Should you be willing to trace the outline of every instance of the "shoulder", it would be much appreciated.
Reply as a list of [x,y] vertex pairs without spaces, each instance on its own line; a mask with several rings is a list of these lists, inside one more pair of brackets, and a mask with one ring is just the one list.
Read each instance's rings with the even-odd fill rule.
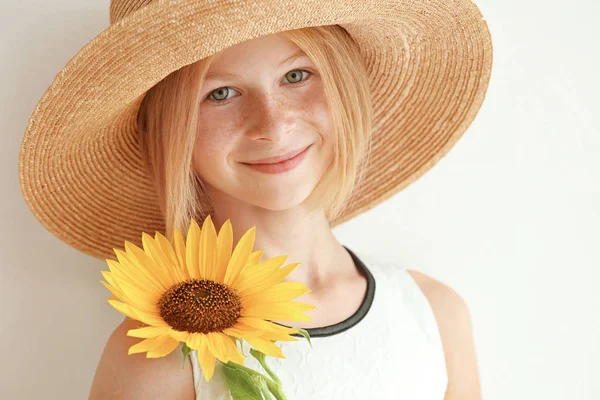
[[445,399],[480,399],[480,392],[478,371],[473,336],[470,313],[467,305],[463,298],[451,287],[423,273],[412,270],[406,270],[414,279],[431,305],[439,330],[444,352],[448,377],[448,387]]
[[461,314],[464,317],[468,312],[468,308],[462,297],[451,287],[423,273],[413,270],[406,270],[412,276],[429,301],[434,311],[440,313],[440,317],[446,316],[445,311],[451,311],[453,314],[457,312]]
[[182,352],[176,350],[164,357],[158,358],[146,358],[146,353],[128,355],[128,349],[133,345],[143,340],[125,335],[129,330],[141,327],[143,323],[127,317],[111,334],[106,344],[97,367],[90,391],[89,400],[120,399],[156,399],[171,398],[195,400],[195,392],[191,364],[188,358],[184,367]]

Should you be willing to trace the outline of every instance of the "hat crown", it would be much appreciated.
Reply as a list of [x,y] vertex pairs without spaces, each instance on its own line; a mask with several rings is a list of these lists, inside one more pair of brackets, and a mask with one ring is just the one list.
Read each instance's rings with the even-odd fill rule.
[[153,0],[110,0],[110,23],[112,24],[120,20],[126,16],[155,1]]

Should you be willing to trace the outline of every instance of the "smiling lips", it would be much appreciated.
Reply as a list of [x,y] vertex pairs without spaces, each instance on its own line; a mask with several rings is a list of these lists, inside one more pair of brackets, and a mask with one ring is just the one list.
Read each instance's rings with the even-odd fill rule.
[[246,164],[271,164],[276,163],[287,160],[294,157],[304,150],[306,149],[306,147],[299,150],[295,150],[290,152],[284,153],[283,155],[274,157],[270,157],[253,161],[249,162],[246,162]]
[[283,155],[278,157],[273,157],[248,163],[241,163],[249,167],[262,173],[275,174],[285,172],[291,170],[300,164],[305,157],[312,145],[310,145],[299,152],[295,151]]

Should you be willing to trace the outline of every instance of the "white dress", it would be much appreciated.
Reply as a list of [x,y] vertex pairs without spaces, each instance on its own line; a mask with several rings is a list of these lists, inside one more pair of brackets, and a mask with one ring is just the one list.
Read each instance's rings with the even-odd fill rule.
[[[267,363],[281,380],[288,400],[362,400],[369,399],[443,400],[447,385],[447,376],[443,350],[438,328],[429,302],[412,277],[403,267],[390,263],[385,263],[374,257],[355,253],[346,248],[352,256],[358,269],[367,276],[368,284],[367,293],[359,310],[345,321],[322,328],[307,329],[311,337],[312,349],[305,339],[294,342],[277,342],[286,358],[267,357]],[[196,351],[190,352],[197,400],[227,400],[231,398],[225,389],[220,373],[216,370],[210,382],[206,382],[199,365]],[[245,361],[245,365],[266,374],[260,364],[250,355]],[[243,351],[248,354],[247,344]]]

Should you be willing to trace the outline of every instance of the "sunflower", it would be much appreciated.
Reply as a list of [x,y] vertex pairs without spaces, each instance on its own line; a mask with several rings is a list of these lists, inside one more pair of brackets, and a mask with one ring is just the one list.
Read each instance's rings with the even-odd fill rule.
[[146,232],[142,234],[143,249],[125,241],[125,251],[114,248],[118,261],[107,259],[110,271],[101,271],[107,282],[100,281],[113,294],[107,302],[123,314],[148,326],[127,331],[128,336],[145,339],[129,348],[128,354],[145,353],[147,358],[163,357],[170,353],[181,343],[185,343],[189,349],[197,351],[198,359],[207,383],[213,376],[216,360],[243,365],[245,358],[236,345],[243,340],[260,352],[275,357],[284,358],[281,350],[273,341],[297,341],[291,334],[298,333],[297,329],[276,324],[271,320],[300,321],[312,321],[304,312],[316,308],[312,305],[291,301],[295,298],[311,291],[303,283],[281,281],[300,264],[294,263],[281,267],[288,256],[278,256],[261,262],[263,251],[253,251],[256,226],[245,233],[233,250],[233,230],[228,219],[217,234],[209,214],[201,227],[192,219],[185,240],[179,230],[174,229],[173,243],[157,231],[154,238]]

